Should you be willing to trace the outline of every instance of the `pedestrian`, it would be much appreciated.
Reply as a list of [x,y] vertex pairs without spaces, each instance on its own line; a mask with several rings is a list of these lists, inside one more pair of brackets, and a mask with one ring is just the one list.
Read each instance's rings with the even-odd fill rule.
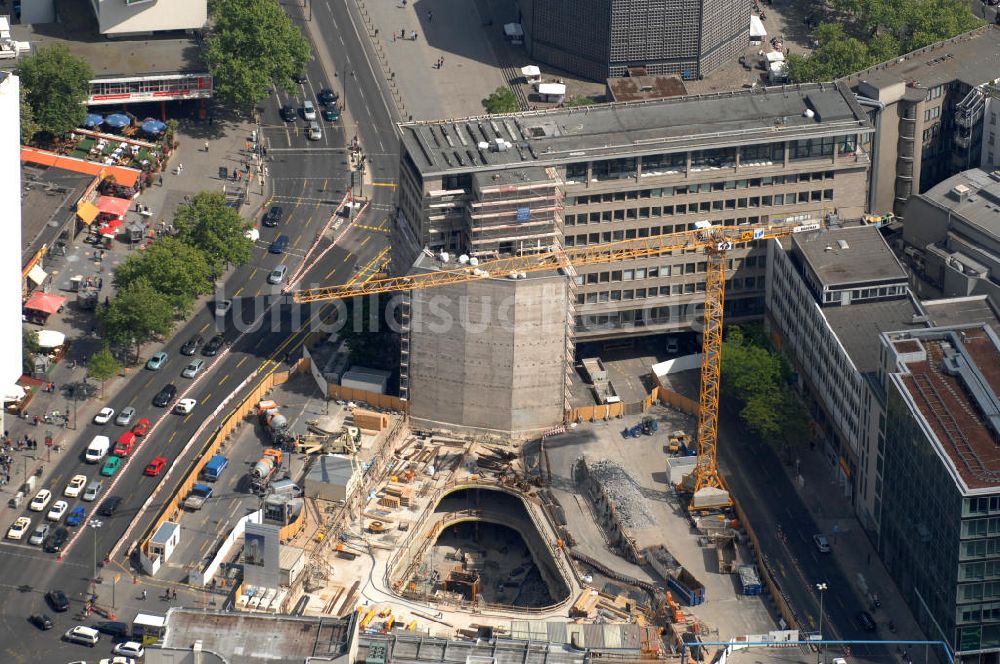
[[396,42],[396,36],[394,32],[393,31],[392,38],[393,42]]
[[183,164],[181,163],[179,163],[177,169],[177,173],[179,174],[182,172],[183,168]]
[[147,598],[147,590],[145,589],[143,589],[141,593],[141,598],[142,600],[146,600]]
[[405,39],[405,29],[401,29],[401,33],[400,37]]
[[433,12],[430,10],[427,11],[427,16],[428,22],[431,22],[433,18]]
[[379,30],[376,28],[374,32],[374,37],[377,38],[379,33]]
[[416,31],[412,31],[411,34],[411,39],[412,41],[416,41],[417,39],[417,33]]
[[443,68],[444,58],[442,55],[439,59],[439,68]]

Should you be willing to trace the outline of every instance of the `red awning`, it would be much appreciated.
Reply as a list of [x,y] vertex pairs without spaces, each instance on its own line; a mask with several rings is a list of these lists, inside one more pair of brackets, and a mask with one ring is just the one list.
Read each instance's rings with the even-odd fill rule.
[[65,297],[47,293],[35,291],[29,298],[22,308],[42,312],[50,315],[57,313],[66,301]]
[[124,217],[129,209],[131,204],[130,200],[107,196],[100,196],[96,202],[98,209],[103,213],[112,214],[119,217]]
[[117,234],[118,229],[122,227],[124,223],[123,221],[116,219],[107,222],[100,227],[99,231],[99,235],[113,237]]

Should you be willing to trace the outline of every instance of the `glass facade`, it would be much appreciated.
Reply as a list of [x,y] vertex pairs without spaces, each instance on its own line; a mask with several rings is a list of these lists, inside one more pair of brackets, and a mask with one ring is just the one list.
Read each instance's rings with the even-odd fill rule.
[[1000,493],[975,497],[964,496],[900,393],[897,383],[889,382],[887,412],[881,434],[884,438],[884,468],[882,476],[880,523],[880,551],[882,559],[925,634],[931,639],[941,638],[949,642],[954,650],[967,652],[1000,648]]

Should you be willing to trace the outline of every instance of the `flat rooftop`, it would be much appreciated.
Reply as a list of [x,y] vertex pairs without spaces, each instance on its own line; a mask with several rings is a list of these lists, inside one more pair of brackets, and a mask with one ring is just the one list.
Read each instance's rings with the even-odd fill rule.
[[[450,254],[447,264],[440,260],[440,254],[436,254],[432,257],[420,252],[414,263],[413,269],[421,272],[456,270],[462,269],[471,270],[476,269],[470,264],[460,264],[458,255]],[[556,274],[556,270],[537,270],[523,273],[525,279],[536,279],[544,277],[551,277]],[[507,281],[514,281],[508,277],[508,272],[492,274],[488,277],[471,281],[467,283],[475,283],[475,281],[485,281],[489,279],[501,279]]]
[[936,43],[856,73],[842,79],[852,87],[862,82],[879,89],[905,81],[910,87],[926,89],[958,80],[973,86],[979,85],[995,79],[1000,68],[1000,27],[987,25],[947,40]]
[[926,322],[914,322],[914,317],[921,313],[909,297],[875,302],[859,302],[844,306],[825,307],[822,312],[851,360],[862,374],[874,373],[878,370],[880,362],[880,346],[877,339],[883,333],[892,331],[927,328]]
[[[951,212],[976,229],[996,239],[1000,239],[1000,171],[995,175],[979,169],[971,169],[955,175],[934,186],[922,195],[926,199]],[[967,196],[962,197],[953,190],[961,185],[968,188]],[[953,222],[950,229],[956,229]]]
[[68,219],[75,215],[74,207],[86,188],[93,182],[94,176],[74,172],[54,167],[39,167],[22,161],[21,235],[22,239],[22,267],[46,244],[50,246],[55,242]]
[[585,651],[567,646],[551,644],[546,641],[490,640],[463,641],[414,635],[395,634],[387,636],[364,635],[359,638],[359,647],[355,661],[362,662],[369,658],[384,658],[385,663],[404,662],[489,662],[496,664],[583,664],[587,659]]
[[[202,62],[200,46],[194,38],[179,34],[128,39],[109,39],[99,34],[97,21],[90,3],[86,0],[59,0],[60,22],[47,24],[21,24],[12,26],[12,36],[17,40],[30,42],[32,50],[58,44],[65,46],[74,54],[86,60],[92,68],[96,78],[119,78],[155,74],[196,73],[207,72],[207,66]],[[12,59],[10,66],[16,66],[16,61]]]
[[607,79],[607,88],[612,101],[621,102],[666,98],[687,95],[687,90],[682,79],[677,76],[655,75],[639,75],[613,78]]
[[[1000,340],[987,325],[976,328],[935,328],[914,334],[890,334],[888,340],[901,355],[899,360],[907,372],[900,376],[911,401],[934,432],[941,446],[937,453],[946,455],[951,465],[969,489],[997,489],[1000,485],[1000,447],[997,443],[997,430],[984,419],[984,412],[996,420],[1000,418]],[[972,383],[967,380],[967,374],[952,375],[945,370],[944,358],[954,353],[965,360],[976,375]],[[959,343],[951,336],[953,332],[958,335]]]
[[164,646],[170,648],[190,648],[193,642],[200,640],[206,650],[224,655],[230,664],[301,664],[307,657],[334,656],[346,653],[350,636],[350,619],[280,616],[170,609],[167,614],[167,628]]
[[905,283],[907,279],[906,272],[875,227],[857,225],[792,235],[792,246],[797,254],[802,257],[810,270],[825,287],[847,287],[853,284],[900,281]]
[[[798,139],[874,131],[863,111],[845,84],[826,83],[767,88],[639,102],[607,104],[451,120],[400,124],[402,141],[416,168],[425,175],[469,172],[477,169],[490,170],[521,169],[528,166],[546,166],[591,160]],[[510,145],[505,150],[495,150],[497,138]],[[489,142],[490,148],[478,147]]]
[[985,322],[996,332],[1000,333],[1000,316],[987,295],[974,295],[974,296],[950,298],[935,300],[922,301],[921,306],[934,326],[943,327],[956,327],[966,325],[980,325]]

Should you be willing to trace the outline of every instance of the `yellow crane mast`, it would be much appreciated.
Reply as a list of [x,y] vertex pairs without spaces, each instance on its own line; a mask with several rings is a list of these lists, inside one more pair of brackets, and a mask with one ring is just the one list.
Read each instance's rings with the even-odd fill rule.
[[726,272],[726,254],[734,245],[789,236],[794,233],[821,229],[818,223],[780,223],[739,226],[712,226],[702,221],[694,230],[589,246],[555,249],[535,254],[516,256],[404,276],[374,279],[361,283],[344,284],[297,291],[293,295],[295,302],[304,303],[333,300],[381,293],[418,290],[491,278],[502,278],[518,274],[654,257],[678,251],[705,250],[708,256],[708,267],[705,301],[698,430],[698,453],[695,474],[695,496],[692,509],[712,509],[730,506],[730,500],[718,471],[716,455]]

